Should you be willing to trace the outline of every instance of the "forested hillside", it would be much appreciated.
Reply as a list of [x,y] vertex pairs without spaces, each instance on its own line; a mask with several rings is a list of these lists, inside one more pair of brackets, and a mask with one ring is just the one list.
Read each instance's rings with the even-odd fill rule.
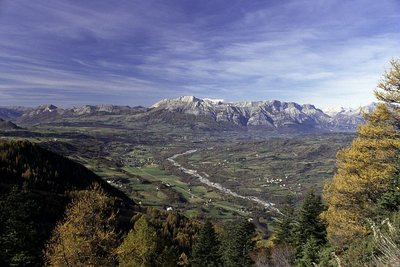
[[[83,166],[29,142],[1,141],[0,149],[0,266],[41,266],[45,264],[51,266],[188,266],[193,262],[197,262],[205,256],[199,252],[192,253],[192,247],[201,245],[196,243],[202,223],[185,217],[174,211],[165,211],[137,206],[123,193],[114,188]],[[253,225],[245,220],[239,220],[237,224],[225,226],[219,222],[219,234],[226,244],[215,252],[214,260],[220,262],[236,261],[243,258],[247,262],[251,262],[250,256],[254,244],[251,240],[255,234]],[[247,229],[245,233],[240,232],[242,228]],[[235,230],[235,235],[228,234]],[[224,261],[220,255],[225,255]]]
[[8,190],[14,186],[22,187],[53,194],[63,194],[68,191],[84,189],[95,183],[99,183],[108,192],[129,202],[129,198],[113,187],[109,185],[99,177],[84,167],[66,158],[42,148],[38,145],[23,141],[16,142],[0,142],[0,164],[1,190]]
[[119,200],[115,207],[123,210],[132,209],[133,202],[121,192],[110,186],[99,177],[84,167],[78,164],[29,142],[11,142],[1,141],[0,146],[0,256],[0,265],[5,266],[11,265],[18,266],[40,266],[42,261],[41,257],[43,248],[55,225],[63,216],[64,210],[71,200],[73,191],[85,190],[95,184],[110,196]]

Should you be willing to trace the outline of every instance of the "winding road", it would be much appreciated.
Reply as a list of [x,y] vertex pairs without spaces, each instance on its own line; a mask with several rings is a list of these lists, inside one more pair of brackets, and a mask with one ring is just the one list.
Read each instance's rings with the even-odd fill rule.
[[263,206],[268,209],[273,210],[280,212],[278,209],[274,207],[276,204],[262,200],[257,197],[253,196],[244,196],[237,193],[225,187],[218,183],[213,182],[208,179],[209,176],[204,172],[204,176],[199,174],[197,170],[187,169],[175,160],[179,157],[189,155],[197,152],[197,149],[193,149],[187,151],[183,153],[176,154],[166,159],[174,165],[177,168],[187,174],[197,179],[202,183],[208,185],[206,186],[212,187],[224,193],[235,197],[252,201],[257,203]]

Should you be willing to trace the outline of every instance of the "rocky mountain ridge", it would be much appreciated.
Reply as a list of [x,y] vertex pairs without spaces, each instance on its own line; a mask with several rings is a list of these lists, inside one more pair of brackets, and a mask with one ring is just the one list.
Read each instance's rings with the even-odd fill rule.
[[240,126],[250,127],[277,128],[294,126],[311,127],[319,129],[334,130],[353,130],[365,120],[362,115],[362,111],[367,113],[373,111],[376,105],[375,102],[367,106],[356,109],[341,109],[336,112],[325,112],[310,104],[305,104],[301,105],[293,102],[282,102],[277,100],[265,101],[247,101],[234,103],[221,101],[217,102],[206,99],[203,100],[192,96],[184,96],[174,99],[164,99],[154,104],[151,108],[154,110],[161,110],[178,113],[207,116],[213,118],[215,121],[230,122]]
[[0,118],[4,120],[14,120],[19,117],[23,114],[31,110],[32,110],[32,108],[17,106],[10,106],[8,107],[0,107]]
[[364,121],[361,111],[370,112],[375,109],[376,103],[356,109],[348,109],[342,108],[335,110],[322,110],[310,104],[300,104],[293,102],[284,102],[276,100],[259,101],[225,102],[221,100],[207,99],[202,99],[191,96],[182,96],[174,99],[164,99],[156,103],[149,108],[111,105],[87,105],[70,108],[59,108],[53,105],[43,105],[36,108],[21,110],[21,108],[14,110],[10,108],[0,108],[0,118],[8,119],[15,122],[19,125],[33,125],[57,122],[64,122],[72,119],[76,121],[92,118],[94,120],[107,117],[109,122],[113,124],[113,117],[123,117],[130,121],[142,121],[155,122],[162,121],[176,125],[189,121],[193,123],[202,119],[204,124],[221,124],[244,128],[259,128],[272,130],[288,128],[331,131],[352,131]]
[[71,118],[83,118],[93,116],[122,115],[132,115],[143,112],[147,111],[147,108],[141,107],[135,107],[112,105],[86,105],[78,107],[66,108],[60,108],[56,106],[52,105],[42,105],[36,108],[31,109],[24,113],[19,117],[15,118],[15,123],[23,125],[31,125],[54,122],[67,120]]

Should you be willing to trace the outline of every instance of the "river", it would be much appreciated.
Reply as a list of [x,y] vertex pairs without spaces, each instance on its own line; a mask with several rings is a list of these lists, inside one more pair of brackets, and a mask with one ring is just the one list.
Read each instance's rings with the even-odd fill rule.
[[237,193],[225,187],[218,183],[213,182],[208,179],[209,175],[205,173],[202,175],[199,174],[197,170],[187,169],[175,160],[179,157],[189,155],[197,152],[197,149],[193,149],[187,151],[183,153],[176,154],[172,156],[167,159],[169,161],[177,168],[187,174],[195,178],[204,184],[208,186],[216,189],[224,193],[235,197],[252,201],[257,203],[263,206],[268,209],[273,210],[280,212],[278,209],[274,207],[275,205],[274,203],[262,200],[257,197],[253,196],[244,196]]

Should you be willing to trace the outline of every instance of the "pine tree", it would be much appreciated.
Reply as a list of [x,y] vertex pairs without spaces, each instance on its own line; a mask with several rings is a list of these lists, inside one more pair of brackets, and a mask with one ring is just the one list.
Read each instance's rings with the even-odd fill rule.
[[114,203],[113,199],[107,196],[104,192],[98,185],[94,185],[91,190],[79,191],[66,211],[65,220],[57,225],[47,246],[45,254],[46,265],[51,266],[115,266],[115,257],[114,252],[116,245],[117,235],[115,231],[115,215],[113,211]]
[[295,212],[294,199],[292,195],[287,195],[285,202],[281,210],[282,214],[280,214],[274,223],[274,243],[277,244],[284,244],[282,243],[291,244],[294,242],[293,230],[295,221]]
[[317,263],[318,263],[319,259],[319,251],[321,246],[320,245],[318,240],[313,237],[310,237],[306,242],[303,247],[301,251],[300,257],[297,262],[296,266],[303,267],[308,267],[312,266]]
[[250,253],[254,247],[254,243],[252,240],[254,233],[254,225],[250,223],[243,219],[229,224],[225,226],[224,232],[222,236],[221,245],[221,257],[224,267],[235,267],[252,266],[252,261],[250,257]]
[[160,240],[162,241],[158,243],[159,247],[158,252],[159,250],[158,255],[156,258],[156,266],[171,267],[176,267],[179,263],[179,255],[176,247],[168,245],[168,242],[161,242],[164,241],[165,240]]
[[206,267],[210,267],[219,266],[219,243],[215,232],[212,224],[208,219],[200,231],[199,236],[197,241],[193,247],[192,266],[195,267],[199,267],[203,266]]
[[391,181],[388,188],[387,192],[386,192],[382,195],[378,201],[378,206],[377,211],[378,215],[381,215],[381,219],[383,220],[390,216],[391,214],[400,210],[400,160],[398,159],[396,164],[395,162],[396,168],[396,170],[390,180]]
[[367,219],[372,219],[376,216],[377,204],[382,195],[390,190],[392,179],[396,172],[397,168],[397,159],[400,149],[400,135],[395,126],[394,118],[385,104],[379,104],[374,112],[366,116],[367,122],[359,127],[357,132],[358,136],[353,141],[350,147],[338,152],[337,159],[337,171],[332,181],[325,184],[324,191],[324,197],[328,205],[328,209],[324,214],[328,224],[327,230],[329,239],[335,244],[342,245],[352,240],[356,237],[361,236],[368,232]]
[[293,231],[294,244],[296,251],[297,264],[300,266],[313,266],[309,264],[318,262],[318,251],[320,247],[326,243],[326,228],[325,224],[320,217],[325,208],[319,195],[315,194],[314,190],[310,190],[301,205],[296,218],[296,222]]
[[311,238],[315,239],[318,244],[322,244],[326,242],[326,228],[324,223],[320,217],[325,208],[322,203],[321,197],[315,194],[314,190],[310,190],[312,191],[308,192],[299,210],[294,229],[294,233],[295,243],[297,247],[301,249],[304,244]]
[[34,200],[29,198],[29,192],[23,192],[15,187],[7,194],[2,196],[0,200],[0,266],[41,266],[41,256],[42,258],[41,247],[42,235],[39,231],[37,224],[32,217],[38,209],[37,204]]

